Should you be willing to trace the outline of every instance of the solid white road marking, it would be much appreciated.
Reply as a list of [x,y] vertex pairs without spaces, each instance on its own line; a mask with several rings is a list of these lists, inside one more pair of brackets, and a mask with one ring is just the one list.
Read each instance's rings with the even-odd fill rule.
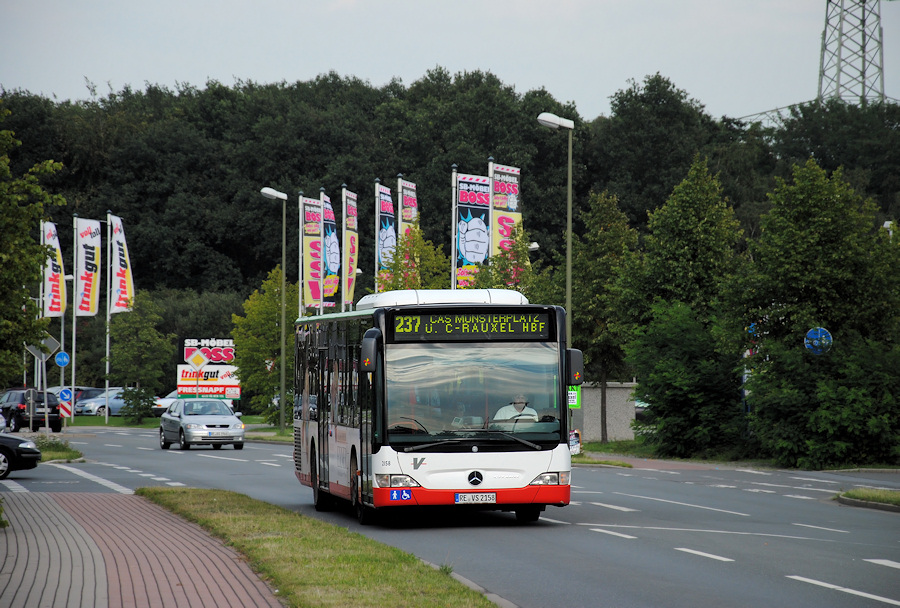
[[593,531],[615,536],[627,539],[635,539],[638,537],[628,535],[599,528],[591,528],[591,531]]
[[684,552],[719,561],[728,562],[732,562],[735,560],[728,558],[724,557],[689,549],[685,548],[677,548],[676,546],[675,550]]
[[591,502],[590,504],[597,506],[616,510],[624,512],[639,512],[639,510],[625,507],[596,502]]
[[900,606],[900,601],[871,594],[812,579],[794,575],[790,575],[786,577],[801,582],[805,582],[811,584],[865,598],[883,602],[891,605]]
[[11,492],[16,493],[26,493],[30,491],[22,485],[15,481],[7,479],[7,480],[0,481],[0,484],[8,488]]
[[667,500],[663,499],[638,495],[634,495],[617,492],[615,494],[629,497],[638,498],[671,504],[713,511],[741,516],[750,516],[749,514],[725,510],[693,504]]
[[205,454],[197,454],[197,456],[217,459],[233,461],[238,462],[250,462],[246,459],[241,459],[228,457],[216,456]]
[[793,523],[793,525],[803,527],[821,530],[840,533],[849,533],[849,531],[842,530],[822,527],[818,526],[811,525],[798,523]]
[[134,494],[133,490],[97,476],[91,474],[72,467],[60,464],[48,463],[58,468],[65,470],[106,487],[122,494]]

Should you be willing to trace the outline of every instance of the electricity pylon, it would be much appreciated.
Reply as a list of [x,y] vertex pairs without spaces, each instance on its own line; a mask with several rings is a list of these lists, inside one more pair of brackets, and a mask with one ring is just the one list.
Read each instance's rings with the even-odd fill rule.
[[883,41],[881,23],[881,0],[827,0],[825,26],[822,39],[817,101],[821,102],[833,98],[839,98],[849,103],[863,105],[868,102],[884,102]]

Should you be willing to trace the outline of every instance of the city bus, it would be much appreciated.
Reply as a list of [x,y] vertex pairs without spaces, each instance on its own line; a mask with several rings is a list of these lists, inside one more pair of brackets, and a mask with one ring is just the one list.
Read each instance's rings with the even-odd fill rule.
[[364,296],[354,311],[299,318],[296,323],[293,425],[295,474],[301,484],[312,487],[315,509],[328,510],[339,500],[349,501],[363,525],[379,514],[405,507],[451,506],[514,512],[518,522],[535,522],[548,505],[565,506],[570,502],[571,472],[567,389],[582,382],[583,362],[580,350],[566,348],[565,311],[560,306],[530,305],[525,297],[511,290],[403,290]]

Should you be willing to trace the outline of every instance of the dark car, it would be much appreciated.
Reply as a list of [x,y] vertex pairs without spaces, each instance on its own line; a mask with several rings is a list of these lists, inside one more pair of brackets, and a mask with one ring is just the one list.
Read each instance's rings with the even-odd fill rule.
[[32,469],[36,467],[41,458],[41,453],[34,442],[8,434],[0,433],[0,480],[5,479],[11,471]]
[[50,392],[46,393],[47,401],[45,408],[45,392],[35,389],[10,389],[0,396],[0,410],[11,432],[15,432],[25,429],[36,431],[47,423],[53,432],[60,432],[62,428],[62,420],[60,416],[58,398]]

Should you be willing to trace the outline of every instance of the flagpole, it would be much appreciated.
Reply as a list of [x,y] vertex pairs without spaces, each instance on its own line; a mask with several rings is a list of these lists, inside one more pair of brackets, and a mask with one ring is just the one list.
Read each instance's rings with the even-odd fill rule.
[[78,276],[79,272],[78,265],[78,216],[77,213],[73,215],[73,290],[72,300],[73,304],[72,325],[72,351],[71,362],[72,366],[71,375],[71,388],[73,395],[72,401],[73,405],[73,416],[75,412],[75,390],[76,368],[76,352],[77,328],[76,324],[77,318],[77,298]]
[[457,256],[456,229],[458,218],[457,203],[458,199],[457,192],[457,165],[454,163],[451,167],[452,171],[451,176],[452,206],[452,215],[450,224],[451,238],[451,284],[450,289],[455,290],[457,285]]
[[105,418],[105,423],[109,424],[109,384],[110,362],[110,304],[111,282],[111,242],[112,238],[111,229],[111,210],[107,210],[107,250],[106,289],[106,314],[105,337],[105,383],[106,407],[104,408]]

